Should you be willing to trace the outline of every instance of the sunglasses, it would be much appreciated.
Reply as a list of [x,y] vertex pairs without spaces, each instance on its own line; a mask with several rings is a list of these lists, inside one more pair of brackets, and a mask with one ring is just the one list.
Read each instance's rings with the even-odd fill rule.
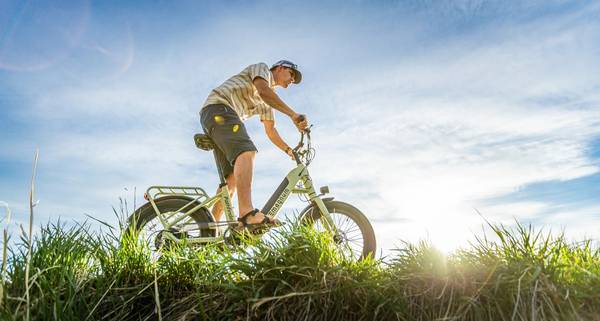
[[294,81],[296,76],[296,75],[295,71],[291,68],[287,68],[287,69],[290,73],[291,76]]

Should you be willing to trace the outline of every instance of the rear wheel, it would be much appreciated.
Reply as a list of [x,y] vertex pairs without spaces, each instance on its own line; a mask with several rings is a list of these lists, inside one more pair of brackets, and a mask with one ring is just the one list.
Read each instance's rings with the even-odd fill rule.
[[[326,201],[325,203],[338,233],[332,237],[345,256],[355,259],[363,259],[369,256],[374,257],[376,248],[376,241],[374,231],[370,223],[364,214],[352,205],[338,201]],[[316,205],[312,204],[301,213],[300,218],[302,224],[311,225],[318,231],[328,231],[327,226],[322,214]]]
[[[165,235],[169,233],[179,239],[201,237],[214,237],[217,232],[213,229],[206,228],[205,224],[213,221],[212,216],[206,208],[202,208],[189,215],[193,219],[185,218],[180,222],[169,229],[165,230],[150,202],[147,203],[133,213],[128,220],[129,228],[137,231],[138,237],[148,244],[152,252],[158,252],[162,248],[170,245],[173,241]],[[198,205],[198,203],[189,198],[180,196],[166,196],[156,200],[155,203],[161,213],[171,212],[176,213],[169,221],[173,221],[184,216],[186,211]],[[182,209],[191,202],[194,202],[182,211]],[[184,225],[187,220],[191,222]]]

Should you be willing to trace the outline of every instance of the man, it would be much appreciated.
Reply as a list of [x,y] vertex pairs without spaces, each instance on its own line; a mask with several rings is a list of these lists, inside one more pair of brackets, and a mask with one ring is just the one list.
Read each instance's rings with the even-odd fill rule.
[[[275,121],[272,109],[276,109],[289,117],[300,131],[304,130],[307,126],[307,118],[297,113],[285,103],[281,99],[275,92],[275,86],[286,88],[292,83],[297,84],[301,83],[302,75],[296,64],[286,60],[282,60],[269,67],[264,63],[250,65],[238,74],[230,78],[210,93],[200,112],[201,122],[204,131],[213,141],[216,146],[217,158],[223,172],[231,197],[237,190],[238,196],[239,216],[238,220],[241,226],[264,224],[278,224],[278,221],[267,216],[252,205],[251,190],[254,162],[257,149],[248,136],[243,121],[254,115],[258,115],[264,126],[266,134],[272,143],[284,152],[293,157],[291,149],[280,136],[275,126]],[[218,222],[223,214],[223,204],[219,201],[213,208],[212,213]]]

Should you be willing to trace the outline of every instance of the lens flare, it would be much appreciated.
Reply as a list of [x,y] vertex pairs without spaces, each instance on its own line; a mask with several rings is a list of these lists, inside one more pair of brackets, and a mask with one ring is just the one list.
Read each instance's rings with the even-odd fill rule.
[[15,71],[34,71],[48,68],[68,56],[73,48],[79,44],[89,22],[89,4],[87,0],[65,2],[65,3],[21,1],[13,1],[9,0],[0,2],[0,69]]

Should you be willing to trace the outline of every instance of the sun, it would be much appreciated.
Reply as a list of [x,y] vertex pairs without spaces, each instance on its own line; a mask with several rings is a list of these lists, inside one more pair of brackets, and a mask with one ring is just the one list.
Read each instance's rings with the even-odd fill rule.
[[477,214],[469,200],[472,188],[471,186],[465,186],[454,180],[439,178],[424,179],[411,184],[400,184],[392,189],[387,189],[384,199],[391,201],[394,214],[404,218],[403,222],[397,224],[396,234],[406,241],[415,242],[426,240],[443,252],[448,253],[465,246],[473,239],[473,228],[481,224],[481,219]]

